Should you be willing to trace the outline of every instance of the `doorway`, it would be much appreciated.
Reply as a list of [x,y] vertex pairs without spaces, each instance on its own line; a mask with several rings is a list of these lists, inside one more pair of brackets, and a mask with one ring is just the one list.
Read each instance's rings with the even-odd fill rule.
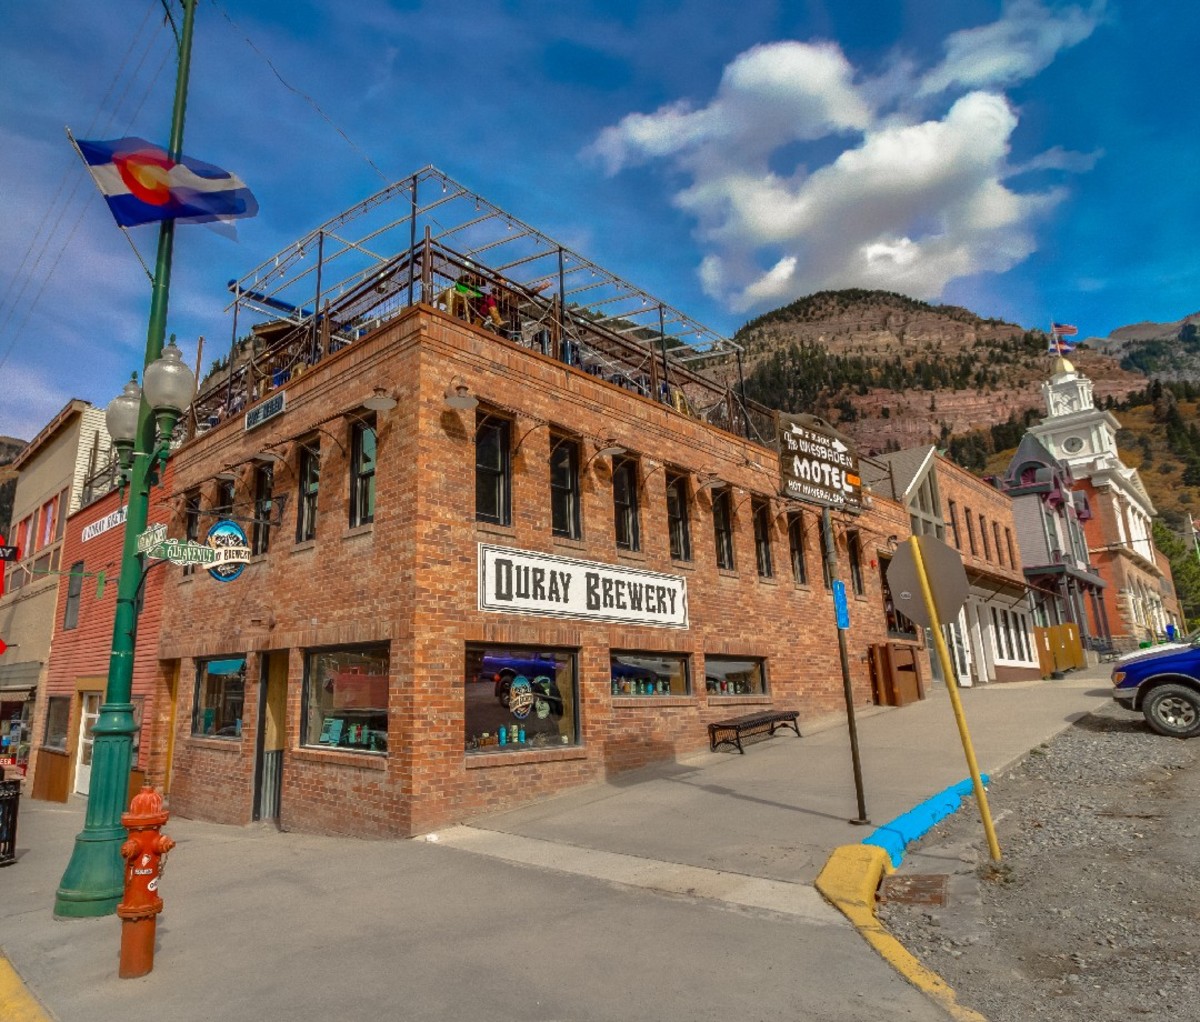
[[79,737],[75,777],[74,792],[87,796],[90,792],[90,776],[92,763],[94,740],[93,730],[99,715],[103,692],[80,692],[80,720]]
[[253,820],[278,821],[280,814],[284,748],[286,731],[285,722],[288,669],[288,652],[274,652],[260,656],[259,709],[256,746]]

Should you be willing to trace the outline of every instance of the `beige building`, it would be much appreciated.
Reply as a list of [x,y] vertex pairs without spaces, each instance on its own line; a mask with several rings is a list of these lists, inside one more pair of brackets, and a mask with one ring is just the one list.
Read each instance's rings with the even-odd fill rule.
[[[60,563],[66,517],[79,508],[91,471],[108,462],[110,445],[103,410],[74,398],[45,426],[11,465],[18,473],[10,531],[6,534],[7,544],[17,546],[18,559],[4,564],[5,588],[0,603],[0,636],[7,647],[0,657],[0,733],[6,765],[24,766],[28,758],[31,729],[36,726],[35,701],[44,678],[55,626],[55,609],[61,572],[70,568]],[[81,585],[83,578],[70,580],[68,584]]]

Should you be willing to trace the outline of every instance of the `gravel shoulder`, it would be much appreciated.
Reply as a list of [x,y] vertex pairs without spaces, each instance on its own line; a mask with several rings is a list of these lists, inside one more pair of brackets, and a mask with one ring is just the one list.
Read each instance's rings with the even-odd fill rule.
[[1132,1019],[1200,1019],[1200,739],[1187,742],[1153,735],[1141,717],[1112,704],[1084,718],[992,780],[988,794],[1004,859],[993,865],[973,799],[908,851],[899,876],[940,875],[948,877],[945,906],[886,900],[879,905],[879,919],[924,965],[940,974],[957,992],[959,1001],[983,1013],[992,1022],[1128,1022]]

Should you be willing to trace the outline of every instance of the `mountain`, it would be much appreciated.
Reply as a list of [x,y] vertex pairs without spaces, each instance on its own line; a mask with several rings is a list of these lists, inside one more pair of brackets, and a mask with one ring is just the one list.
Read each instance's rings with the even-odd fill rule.
[[[821,291],[747,322],[733,337],[742,347],[747,396],[784,410],[812,412],[839,426],[867,453],[898,449],[951,438],[1045,413],[1040,387],[1051,371],[1046,334],[997,319],[985,319],[961,307],[934,305],[890,292],[857,290]],[[1116,358],[1080,347],[1070,358],[1093,380],[1098,402],[1117,401],[1147,386],[1144,375],[1122,367]],[[729,385],[737,381],[737,363],[727,359],[710,362],[704,371]]]
[[1198,383],[1200,379],[1200,311],[1170,323],[1143,322],[1118,328],[1104,338],[1088,338],[1089,347],[1118,359],[1124,368],[1141,372],[1158,380]]

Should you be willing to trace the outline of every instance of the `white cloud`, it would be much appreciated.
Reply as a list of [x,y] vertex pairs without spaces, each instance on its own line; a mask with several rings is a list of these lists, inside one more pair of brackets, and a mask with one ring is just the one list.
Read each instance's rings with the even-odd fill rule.
[[1035,0],[1011,0],[1005,6],[1001,19],[990,24],[953,33],[945,40],[945,61],[925,75],[919,86],[919,95],[933,95],[954,87],[971,89],[1009,86],[1032,77],[1049,65],[1060,50],[1079,44],[1091,34],[1103,16],[1105,4],[1100,0],[1088,11],[1076,6],[1054,12]]
[[[1010,269],[1034,251],[1037,219],[1065,197],[1061,188],[1018,192],[1008,182],[1017,172],[1040,169],[1082,172],[1091,158],[1053,148],[1016,169],[1008,163],[1019,113],[997,87],[1028,77],[1045,67],[1059,50],[1087,38],[1102,12],[1102,5],[1051,12],[1033,0],[1013,0],[994,24],[953,34],[947,39],[945,60],[922,78],[909,58],[889,57],[883,74],[874,78],[853,67],[834,43],[786,42],[757,47],[738,56],[725,70],[714,98],[702,107],[681,99],[649,114],[633,113],[602,131],[588,151],[612,173],[636,164],[665,159],[688,179],[672,200],[695,219],[705,254],[697,271],[704,291],[742,313],[825,288],[870,286],[934,300],[955,278]],[[845,139],[840,152],[820,160],[833,136]],[[927,110],[912,111],[917,81]],[[786,148],[793,163],[781,169],[780,152]]]
[[755,47],[738,56],[725,70],[715,98],[707,106],[695,108],[685,99],[665,105],[653,114],[631,114],[602,131],[590,151],[603,161],[609,174],[651,158],[691,152],[705,159],[725,161],[724,153],[736,153],[740,162],[763,160],[777,145],[792,141],[817,139],[833,132],[862,130],[870,122],[871,112],[863,96],[852,86],[853,69],[836,45],[828,43],[779,42]]

